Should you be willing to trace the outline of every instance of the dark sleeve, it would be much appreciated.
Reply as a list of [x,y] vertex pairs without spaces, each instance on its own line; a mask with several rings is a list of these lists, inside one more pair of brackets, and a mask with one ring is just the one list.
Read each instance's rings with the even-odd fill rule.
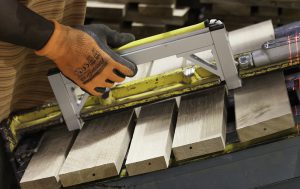
[[284,25],[275,29],[275,36],[276,38],[280,38],[290,36],[295,36],[297,35],[298,37],[300,30],[300,21],[295,21],[297,22],[293,22],[289,24]]
[[0,0],[0,41],[3,41],[30,48],[37,50],[41,49],[47,42],[54,30],[54,24],[50,21],[47,20],[41,16],[35,13],[20,3],[16,0]]

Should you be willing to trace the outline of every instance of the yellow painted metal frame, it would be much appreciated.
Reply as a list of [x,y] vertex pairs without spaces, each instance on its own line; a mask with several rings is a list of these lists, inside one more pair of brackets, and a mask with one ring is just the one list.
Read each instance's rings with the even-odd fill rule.
[[[82,117],[84,118],[105,112],[133,106],[166,98],[182,94],[202,88],[206,88],[220,83],[219,79],[215,76],[201,68],[197,68],[197,71],[195,75],[191,77],[185,77],[183,74],[183,69],[179,69],[172,72],[151,77],[140,80],[127,83],[116,87],[111,90],[109,98],[105,99],[106,100],[96,97],[90,97],[82,111]],[[13,150],[18,141],[18,135],[27,129],[50,122],[57,122],[57,120],[61,119],[62,115],[57,105],[51,104],[51,105],[44,107],[32,112],[16,115],[10,120],[9,127],[4,130],[6,137],[10,142],[10,149]],[[203,29],[206,27],[204,22],[201,23],[160,34],[132,42],[117,49],[114,50],[118,52],[146,44],[168,38]]]
[[289,60],[281,62],[268,65],[263,66],[239,71],[240,77],[243,78],[251,77],[267,73],[269,72],[278,70],[294,66],[300,64],[299,60],[295,59],[291,60]]
[[108,99],[103,99],[95,97],[91,97],[87,102],[85,106],[82,111],[82,116],[87,117],[102,113],[104,112],[116,110],[122,108],[130,107],[149,102],[158,101],[158,100],[182,94],[199,89],[203,88],[207,88],[221,83],[218,77],[205,70],[201,68],[197,67],[196,72],[193,76],[189,77],[184,75],[183,73],[186,68],[178,69],[170,72],[149,77],[139,80],[130,82],[116,87],[112,89],[110,95]]
[[[115,87],[111,90],[110,95],[107,99],[103,99],[100,97],[91,96],[87,101],[81,113],[81,118],[86,118],[106,112],[139,105],[145,103],[152,102],[187,93],[193,91],[214,86],[220,84],[220,78],[201,68],[196,66],[196,70],[195,74],[189,77],[184,75],[184,70],[191,67],[182,68],[166,73],[148,77],[143,79],[126,83]],[[35,111],[13,116],[9,123],[10,137],[10,150],[13,150],[19,139],[19,135],[28,130],[43,125],[51,126],[51,124],[45,124],[53,122],[56,123],[61,119],[61,112],[56,104],[51,104]]]
[[[115,87],[111,90],[110,95],[106,100],[98,97],[89,97],[81,113],[81,118],[86,118],[107,112],[140,105],[145,103],[158,101],[164,99],[185,94],[189,92],[216,86],[221,84],[220,79],[215,75],[201,68],[196,66],[196,70],[195,74],[189,77],[183,74],[185,69],[190,67],[179,69],[166,73],[149,77],[139,80],[126,83]],[[13,151],[18,143],[21,134],[27,130],[57,125],[63,117],[57,104],[49,104],[33,111],[13,116],[2,130],[8,141],[10,151]],[[192,161],[197,161],[232,152],[241,150],[245,148],[263,143],[274,138],[285,138],[295,136],[298,130],[294,128],[285,131],[244,143],[239,143],[227,144],[224,151],[195,158],[179,162],[172,161],[172,166],[174,166],[188,163]],[[168,37],[179,35],[183,33],[195,31],[205,27],[204,22],[200,24],[162,34],[134,42],[117,49],[119,51],[134,47]],[[288,61],[245,70],[239,70],[240,77],[243,78],[251,77],[273,71],[282,69],[299,64],[296,60]],[[127,177],[126,168],[121,171],[120,177]]]
[[[115,87],[111,90],[110,95],[106,100],[98,97],[90,97],[87,101],[81,113],[82,118],[86,118],[103,113],[129,107],[137,106],[142,104],[180,95],[193,91],[214,86],[220,84],[220,78],[201,68],[196,67],[196,74],[190,77],[188,77],[183,74],[184,68],[179,69],[166,73],[123,84]],[[4,131],[6,136],[9,141],[11,152],[15,147],[19,139],[19,135],[28,129],[34,128],[43,125],[51,126],[51,123],[57,123],[62,117],[59,107],[55,104],[50,104],[28,113],[20,114],[14,116],[9,120],[8,127]],[[205,28],[205,24],[203,21],[202,23],[157,35],[143,39],[135,41],[119,48],[115,51],[121,51],[139,46],[145,44],[167,38],[180,35],[186,33],[196,31]],[[244,70],[240,70],[240,77],[243,78],[250,77],[295,65],[300,63],[295,61],[288,61],[256,68]]]
[[[184,94],[193,91],[215,86],[220,84],[220,81],[218,77],[201,68],[197,67],[196,74],[191,77],[184,76],[183,72],[185,68],[178,69],[170,72],[145,78],[140,80],[130,82],[114,87],[111,91],[109,98],[105,99],[102,99],[98,97],[90,97],[82,110],[82,117],[85,118],[103,113],[129,107],[137,106],[145,103],[159,101],[159,100]],[[10,144],[10,149],[13,150],[19,139],[19,135],[29,128],[31,129],[50,122],[47,126],[51,126],[51,122],[57,123],[62,117],[59,107],[55,104],[50,104],[50,105],[42,107],[37,110],[27,113],[16,115],[12,117],[8,125],[9,129],[5,130],[8,139]],[[287,61],[250,69],[239,71],[241,78],[245,78],[255,76],[276,70],[282,69],[299,64],[296,60],[291,61]]]

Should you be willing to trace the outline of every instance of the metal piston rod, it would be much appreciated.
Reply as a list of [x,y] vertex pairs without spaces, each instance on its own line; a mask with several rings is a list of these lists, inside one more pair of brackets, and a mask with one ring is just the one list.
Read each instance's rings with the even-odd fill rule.
[[280,62],[286,60],[290,60],[294,59],[299,62],[299,54],[300,56],[299,48],[300,46],[299,35],[294,35],[296,36],[290,36],[277,39],[269,41],[263,44],[262,48],[241,56],[238,58],[240,67],[243,68],[258,67],[263,66],[269,64]]

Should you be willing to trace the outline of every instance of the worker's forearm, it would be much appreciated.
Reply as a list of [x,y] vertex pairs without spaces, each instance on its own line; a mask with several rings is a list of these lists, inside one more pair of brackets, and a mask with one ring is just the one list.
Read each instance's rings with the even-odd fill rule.
[[0,41],[3,41],[23,46],[37,50],[41,49],[45,45],[49,39],[54,30],[54,26],[52,22],[45,19],[41,16],[35,13],[26,7],[21,4],[16,0],[0,0]]

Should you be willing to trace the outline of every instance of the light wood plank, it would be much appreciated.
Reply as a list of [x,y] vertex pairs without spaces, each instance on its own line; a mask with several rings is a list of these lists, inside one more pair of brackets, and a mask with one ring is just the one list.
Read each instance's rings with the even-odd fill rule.
[[110,21],[121,22],[122,20],[123,14],[125,10],[125,4],[109,3],[102,2],[96,1],[89,1],[87,2],[87,6],[86,17],[89,18],[98,19],[102,21]]
[[242,3],[230,2],[225,2],[227,3],[223,3],[213,4],[212,11],[213,14],[223,15],[222,14],[228,15],[245,16],[250,16],[251,12],[251,7]]
[[157,4],[162,5],[168,5],[173,4],[177,1],[175,0],[126,0],[127,3],[141,3],[150,4],[159,5]]
[[89,0],[88,2],[87,0],[87,5],[86,5],[87,7],[98,8],[106,8],[111,9],[109,8],[114,9],[112,8],[119,9],[123,9],[125,8],[125,4],[116,3],[112,3],[102,2],[94,0]]
[[140,14],[145,15],[149,15],[153,17],[157,17],[157,18],[165,16],[167,17],[171,17],[173,13],[173,9],[175,8],[175,5],[166,5],[148,4],[144,4],[140,3],[139,5],[138,3],[138,10]]
[[20,182],[21,188],[24,189],[58,189],[61,185],[58,177],[58,173],[61,168],[66,157],[67,152],[72,142],[74,132],[68,132],[64,125],[62,128],[54,129],[49,131],[45,134],[42,142],[40,147],[38,151],[32,158]]
[[135,38],[143,38],[151,36],[162,33],[167,32],[167,27],[166,25],[156,24],[146,24],[133,22],[131,25],[131,29],[133,34],[137,37]]
[[156,18],[158,17],[154,17],[149,15],[144,15],[140,14],[137,10],[131,10],[127,6],[124,19],[126,21],[130,21],[143,23],[150,24],[163,24],[179,26],[183,26],[186,22],[188,19],[188,17],[189,7],[180,8],[174,9],[173,10],[172,16],[168,17],[162,17],[159,19]]
[[155,5],[159,4],[166,5],[173,4],[177,1],[173,0],[101,0],[101,2],[114,3],[140,3],[153,4],[157,4]]
[[226,136],[226,111],[224,99],[225,91],[224,86],[202,92],[198,92],[182,97],[180,105],[175,133],[172,148],[176,160],[182,160],[216,152],[224,150],[225,146]]
[[174,128],[173,120],[174,112],[176,108],[176,104],[174,100],[164,102],[150,105],[142,107],[139,118],[136,126],[126,162],[126,167],[129,175],[135,175],[154,171],[167,168],[169,164]]
[[243,83],[243,87],[239,89],[235,90],[234,99],[235,97],[235,105],[236,127],[241,142],[249,141],[258,138],[273,134],[294,127],[293,117],[287,92],[284,77],[282,72],[276,72],[247,79]]
[[125,157],[130,141],[132,134],[133,126],[132,122],[135,116],[133,110],[127,110],[116,113],[112,113],[106,116],[93,120],[85,126],[76,139],[72,148],[59,174],[62,184],[64,187],[101,179],[118,175]]

